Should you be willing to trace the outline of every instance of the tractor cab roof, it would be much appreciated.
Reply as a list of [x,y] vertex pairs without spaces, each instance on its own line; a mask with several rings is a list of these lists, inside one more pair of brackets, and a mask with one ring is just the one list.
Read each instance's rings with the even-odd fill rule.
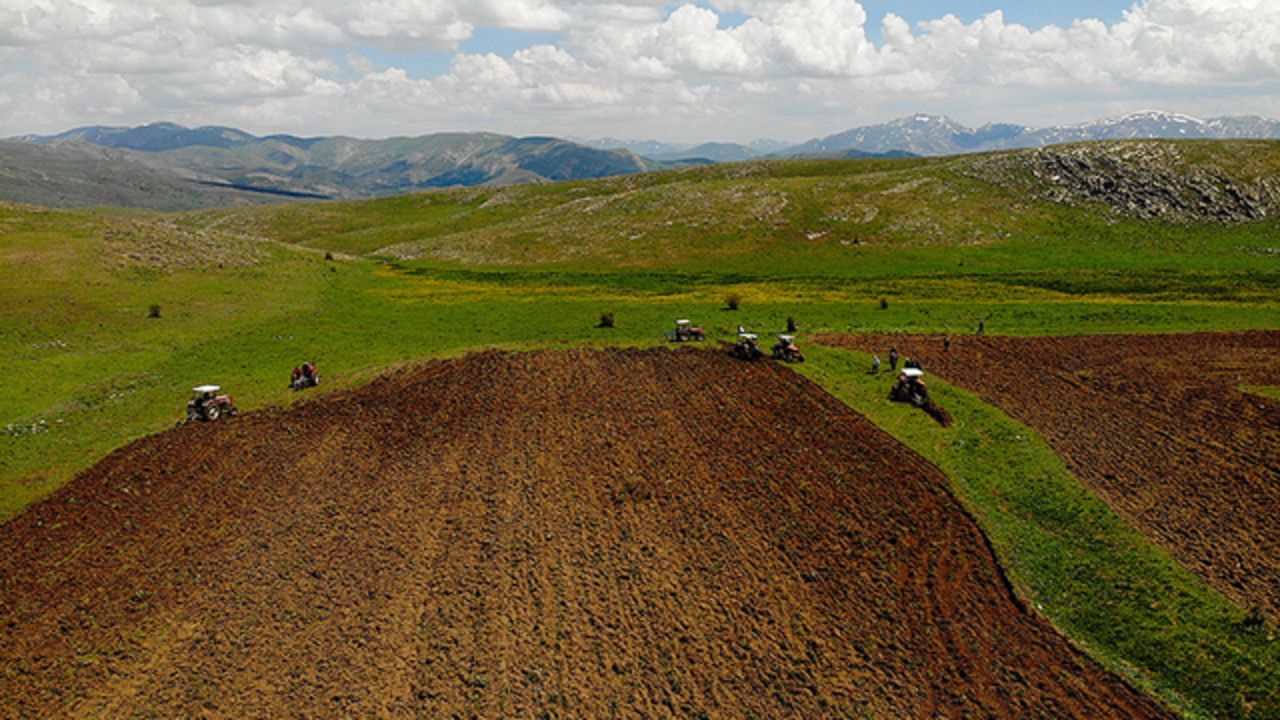
[[692,322],[687,319],[677,319],[675,322],[677,326],[684,326],[688,325]]
[[917,379],[923,376],[924,374],[923,370],[916,368],[904,368],[901,372],[902,375],[910,379]]
[[193,388],[192,392],[197,394],[214,393],[221,390],[220,386],[214,385],[200,385]]
[[749,340],[753,341],[758,339],[758,335],[754,333],[739,333],[739,338],[745,340]]
[[786,343],[790,343],[794,341],[794,335],[781,334],[777,336],[779,340]]

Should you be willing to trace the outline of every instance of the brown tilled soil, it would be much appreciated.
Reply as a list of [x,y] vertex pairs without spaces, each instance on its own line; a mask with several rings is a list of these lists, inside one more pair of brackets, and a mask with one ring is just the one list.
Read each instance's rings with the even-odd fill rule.
[[746,364],[706,350],[478,354],[386,375],[366,387],[295,406],[162,433],[125,447],[0,529],[0,716],[272,718],[625,717],[1166,718],[1163,710],[1076,651],[1012,597],[979,530],[951,497],[939,472],[806,380],[772,363]]
[[1241,385],[1280,385],[1280,330],[1239,333],[1038,338],[954,337],[949,351],[944,351],[941,338],[896,335],[824,337],[822,343],[884,352],[895,343],[902,355],[920,358],[927,370],[974,392],[1041,433],[1075,473],[1114,508],[1214,586],[1241,603],[1280,618],[1280,403],[1239,391]]

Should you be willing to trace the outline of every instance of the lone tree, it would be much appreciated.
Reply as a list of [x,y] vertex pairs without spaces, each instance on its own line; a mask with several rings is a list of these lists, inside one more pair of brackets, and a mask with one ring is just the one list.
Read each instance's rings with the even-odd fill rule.
[[615,325],[615,320],[614,313],[610,312],[601,313],[599,317],[599,322],[597,327],[602,328],[613,328]]
[[149,307],[147,317],[156,319],[161,318],[161,305],[152,303]]
[[741,300],[740,294],[731,294],[725,297],[725,301],[726,307],[730,310],[738,311]]

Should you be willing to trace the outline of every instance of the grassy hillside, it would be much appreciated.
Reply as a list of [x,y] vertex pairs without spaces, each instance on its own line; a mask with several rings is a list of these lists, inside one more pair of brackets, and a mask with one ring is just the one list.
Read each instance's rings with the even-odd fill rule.
[[[1175,224],[1127,217],[1122,211],[1079,198],[1070,203],[1050,200],[1051,186],[1031,176],[1036,151],[1003,155],[924,160],[769,161],[547,186],[437,192],[364,203],[335,203],[195,215],[189,221],[312,246],[387,257],[414,271],[458,265],[495,271],[515,267],[599,277],[657,273],[683,281],[701,276],[806,284],[829,284],[832,278],[856,278],[863,283],[929,279],[989,283],[1015,291],[1038,289],[1080,295],[1115,293],[1146,297],[1243,299],[1275,296],[1277,277],[1264,269],[1278,251],[1274,238],[1280,212],[1260,222],[1224,224],[1213,219]],[[1280,169],[1280,141],[1239,148],[1228,143],[1216,166],[1237,167],[1239,187],[1270,180],[1256,176],[1262,166]],[[1142,147],[1173,149],[1180,161],[1203,168],[1204,143],[1140,143]],[[1100,157],[1120,157],[1135,144],[1112,144],[1093,149]],[[1171,163],[1165,170],[1175,177],[1182,166]],[[1027,186],[1041,182],[1038,195]]]

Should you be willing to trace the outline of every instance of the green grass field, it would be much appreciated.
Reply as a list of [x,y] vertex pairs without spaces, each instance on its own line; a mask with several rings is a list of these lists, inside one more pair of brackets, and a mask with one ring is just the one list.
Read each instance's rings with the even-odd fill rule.
[[[292,402],[287,372],[305,358],[319,361],[322,391],[357,383],[394,364],[486,347],[659,343],[675,317],[689,317],[725,340],[740,323],[762,333],[780,331],[791,316],[802,331],[970,332],[981,319],[990,333],[1019,335],[1275,328],[1280,317],[1280,219],[1238,225],[1145,223],[1087,203],[1062,205],[1034,199],[1017,186],[974,179],[961,160],[759,162],[550,186],[446,191],[367,202],[266,206],[168,216],[116,211],[53,212],[0,205],[0,519],[11,517],[117,447],[170,426],[181,416],[188,388],[199,383],[221,383],[245,410]],[[1052,620],[1105,661],[1197,716],[1273,718],[1280,708],[1276,643],[1272,637],[1240,633],[1241,611],[1199,583],[1107,512],[1028,431],[960,392],[944,391],[967,420],[952,431],[919,428],[872,398],[855,374],[862,360],[820,350],[805,371],[942,467],[987,532],[1015,583]],[[1242,158],[1232,144],[1209,156],[1253,174],[1280,168],[1280,142]],[[1013,493],[993,467],[1020,466],[1045,494]],[[595,327],[602,312],[615,313],[616,328]],[[742,297],[739,311],[724,308],[729,294]],[[1011,446],[1009,432],[1031,439]]]

